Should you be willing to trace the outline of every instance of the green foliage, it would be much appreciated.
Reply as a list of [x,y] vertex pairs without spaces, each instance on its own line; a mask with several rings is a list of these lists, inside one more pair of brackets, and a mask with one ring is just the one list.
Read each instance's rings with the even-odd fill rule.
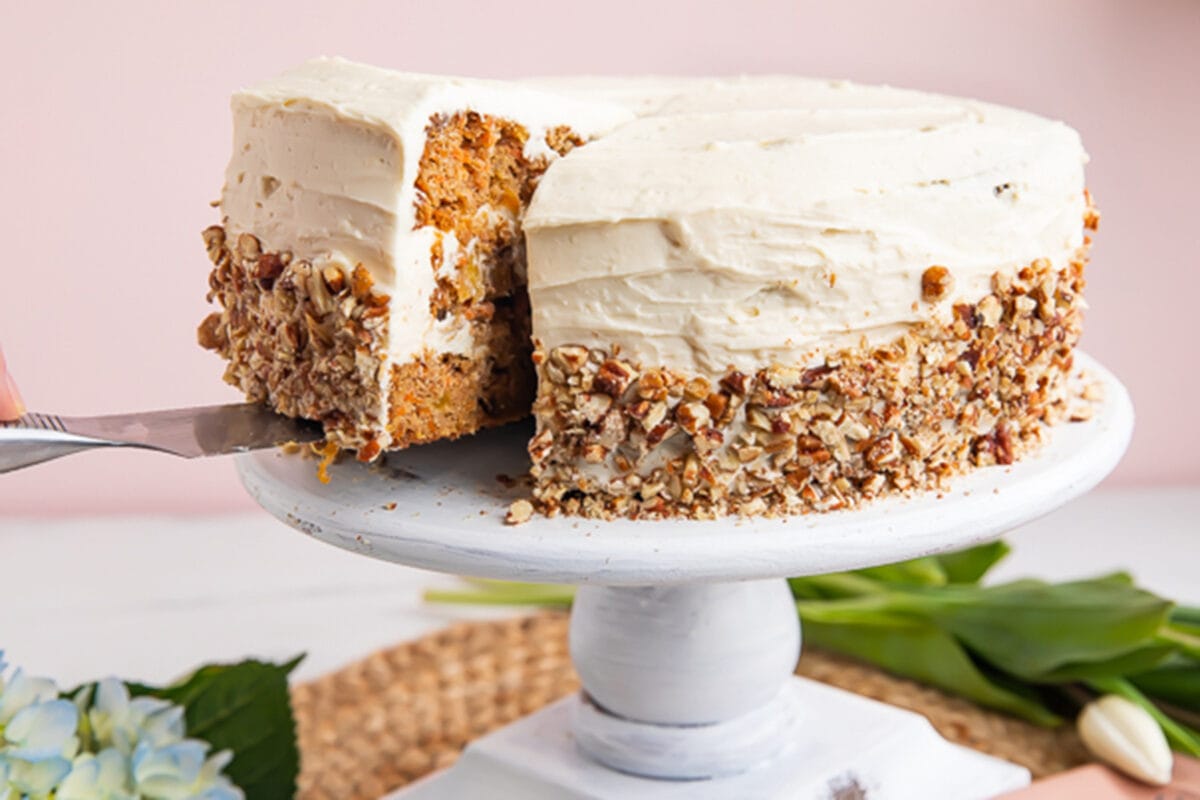
[[1011,546],[1000,540],[959,551],[943,554],[936,557],[944,570],[950,583],[958,583],[973,584],[979,582],[990,570],[997,563],[1011,552]]
[[225,774],[246,793],[247,800],[289,800],[294,797],[299,769],[299,754],[287,680],[289,673],[303,660],[302,655],[283,665],[250,660],[231,665],[208,665],[181,681],[166,687],[153,687],[135,684],[129,685],[131,694],[156,696],[184,707],[187,736],[208,741],[215,751],[230,749],[235,755]]
[[1171,603],[1132,585],[1123,575],[1053,585],[1039,580],[1022,580],[991,587],[965,586],[946,587],[937,591],[910,591],[895,596],[894,608],[928,619],[960,639],[967,647],[998,668],[1026,681],[1045,681],[1054,670],[1068,666],[1106,661],[1124,656],[1151,643],[1166,622]]
[[[1058,584],[1029,579],[984,587],[980,582],[1011,549],[1001,541],[953,553],[928,556],[897,564],[789,580],[808,644],[836,651],[1039,724],[1054,725],[1088,691],[1116,692],[1146,707],[1160,723],[1174,748],[1196,755],[1200,749],[1200,609],[1182,608],[1135,585],[1130,576],[1121,573]],[[428,599],[457,602],[569,606],[574,593],[571,587],[476,581],[473,591],[428,593]]]
[[843,614],[832,608],[832,603],[802,603],[798,604],[806,643],[838,652],[875,664],[894,674],[937,686],[986,706],[1002,710],[1040,725],[1054,725],[1061,721],[1059,717],[1044,707],[1036,696],[1005,687],[983,673],[968,653],[954,637],[931,623],[885,611],[848,610]]

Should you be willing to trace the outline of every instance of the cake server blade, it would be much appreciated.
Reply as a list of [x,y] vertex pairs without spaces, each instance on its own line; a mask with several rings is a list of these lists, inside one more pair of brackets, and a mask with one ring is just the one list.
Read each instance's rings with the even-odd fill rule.
[[99,447],[134,447],[154,450],[188,458],[236,453],[271,447],[290,442],[305,443],[323,440],[323,431],[318,423],[281,416],[259,404],[228,404],[136,413],[88,417],[67,417],[38,413],[28,413],[14,422],[0,422],[0,474],[83,450]]

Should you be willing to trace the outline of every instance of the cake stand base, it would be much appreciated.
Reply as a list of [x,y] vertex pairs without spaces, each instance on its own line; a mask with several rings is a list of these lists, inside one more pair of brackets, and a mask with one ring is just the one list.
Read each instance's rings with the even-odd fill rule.
[[389,800],[445,800],[483,796],[493,800],[637,800],[641,798],[834,800],[909,800],[990,798],[1028,785],[1031,776],[1026,769],[943,740],[923,716],[802,678],[792,678],[784,691],[808,719],[793,727],[790,740],[781,755],[761,767],[735,775],[704,780],[663,780],[623,774],[591,760],[576,747],[571,720],[585,701],[574,695],[470,744],[455,765],[389,796]]
[[528,427],[510,426],[465,439],[403,450],[374,466],[345,461],[332,467],[333,483],[322,484],[311,459],[261,451],[238,459],[242,481],[264,508],[306,534],[368,556],[450,573],[511,580],[576,584],[571,627],[571,657],[587,695],[567,699],[471,745],[451,769],[394,796],[408,800],[475,798],[619,798],[809,798],[813,800],[987,798],[1024,786],[1031,778],[1026,770],[948,743],[921,716],[792,676],[802,632],[785,576],[816,575],[909,559],[981,543],[1080,496],[1113,470],[1127,446],[1133,426],[1133,404],[1117,379],[1082,353],[1076,361],[1102,396],[1089,421],[1053,427],[1041,448],[1013,465],[974,469],[945,490],[879,499],[854,510],[780,518],[643,521],[537,517],[522,525],[503,524],[509,504],[529,489],[497,475],[522,475],[528,468]]

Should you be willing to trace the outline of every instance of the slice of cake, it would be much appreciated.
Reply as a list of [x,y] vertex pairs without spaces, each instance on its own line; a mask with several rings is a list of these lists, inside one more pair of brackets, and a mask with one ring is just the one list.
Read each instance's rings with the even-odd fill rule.
[[1084,153],[1076,132],[1061,124],[996,106],[885,88],[772,78],[684,86],[645,83],[640,86],[581,84],[580,93],[613,97],[651,116],[630,123],[558,163],[545,176],[525,217],[539,386],[532,453],[536,500],[546,512],[645,517],[788,513],[839,508],[890,492],[937,487],[971,466],[1010,463],[1038,441],[1043,424],[1063,417],[1073,348],[1079,335],[1087,227],[1096,223],[1083,186]]
[[201,324],[199,340],[229,361],[225,379],[283,414],[323,421],[331,441],[370,461],[384,449],[460,435],[527,415],[534,389],[524,251],[519,221],[546,166],[563,154],[631,117],[626,110],[602,102],[567,99],[517,85],[398,73],[335,59],[318,59],[233,96],[234,145],[220,204],[222,223],[204,232],[213,267],[210,298],[222,307]]

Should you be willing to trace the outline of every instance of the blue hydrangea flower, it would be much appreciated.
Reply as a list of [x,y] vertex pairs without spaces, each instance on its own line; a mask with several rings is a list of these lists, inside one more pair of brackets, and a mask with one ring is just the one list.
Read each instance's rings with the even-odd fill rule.
[[160,699],[148,697],[131,698],[127,686],[113,678],[79,691],[70,701],[59,699],[59,691],[51,680],[28,677],[18,669],[6,683],[3,677],[6,667],[0,650],[0,800],[222,800],[244,800],[244,794],[223,773],[233,757],[229,750],[210,755],[207,742],[185,738],[184,709]]

